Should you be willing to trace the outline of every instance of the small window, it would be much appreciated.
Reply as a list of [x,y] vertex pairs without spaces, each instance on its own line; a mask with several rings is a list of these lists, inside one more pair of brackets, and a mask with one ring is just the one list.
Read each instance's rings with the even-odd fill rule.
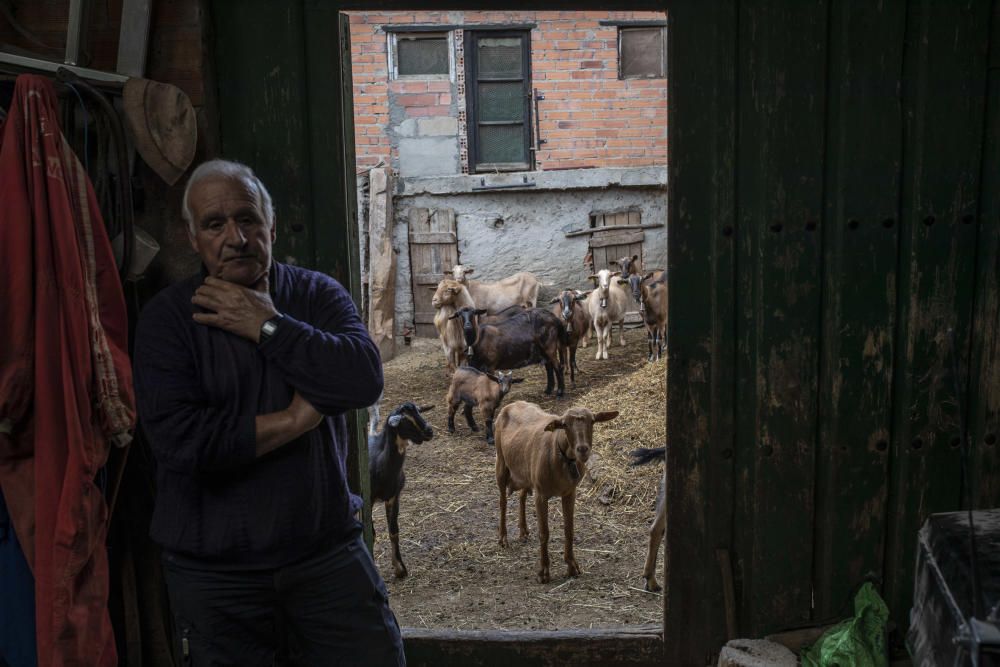
[[619,32],[619,79],[648,78],[662,78],[666,76],[666,39],[665,27],[620,27]]
[[434,79],[449,79],[451,70],[451,54],[449,33],[429,33],[409,34],[391,33],[390,38],[390,70],[394,79],[409,78]]

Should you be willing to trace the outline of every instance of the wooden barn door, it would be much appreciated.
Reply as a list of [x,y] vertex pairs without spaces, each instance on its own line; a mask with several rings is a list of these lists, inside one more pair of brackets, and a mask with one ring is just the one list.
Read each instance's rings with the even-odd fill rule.
[[[596,271],[605,268],[619,269],[613,266],[609,262],[628,256],[639,255],[640,267],[642,267],[642,245],[644,238],[644,231],[638,227],[641,223],[641,214],[637,209],[613,212],[591,214],[591,228],[595,230],[591,235],[590,248],[592,270]],[[614,229],[625,225],[626,229]]]
[[434,289],[447,272],[458,262],[457,236],[454,210],[448,209],[411,208],[409,212],[409,241],[414,311],[415,335],[434,338],[437,334],[433,324],[434,309],[431,303]]

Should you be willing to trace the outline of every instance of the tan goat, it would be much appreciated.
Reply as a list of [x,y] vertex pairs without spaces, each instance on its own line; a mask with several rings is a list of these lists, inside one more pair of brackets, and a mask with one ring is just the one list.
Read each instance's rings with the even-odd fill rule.
[[537,298],[541,283],[535,275],[529,272],[519,272],[494,282],[486,282],[468,279],[467,275],[474,272],[473,268],[465,265],[457,264],[445,275],[466,285],[477,308],[486,309],[488,314],[492,315],[512,306],[532,308],[537,306]]
[[432,299],[432,305],[435,309],[434,324],[439,336],[446,359],[448,371],[455,371],[465,360],[466,344],[464,338],[461,322],[451,318],[460,307],[474,307],[474,303],[467,289],[463,284],[453,280],[446,279],[441,281],[435,289],[435,293]]
[[572,407],[560,416],[548,413],[533,403],[517,401],[504,407],[497,416],[495,425],[496,453],[496,475],[500,496],[499,545],[507,546],[506,512],[508,491],[520,491],[519,539],[527,540],[526,498],[529,491],[534,494],[540,546],[540,558],[537,573],[539,584],[550,581],[548,545],[548,499],[555,496],[561,497],[564,523],[564,556],[568,576],[577,576],[581,571],[573,553],[575,489],[586,472],[586,463],[590,456],[594,423],[609,421],[618,416],[618,411],[592,412],[586,408]]

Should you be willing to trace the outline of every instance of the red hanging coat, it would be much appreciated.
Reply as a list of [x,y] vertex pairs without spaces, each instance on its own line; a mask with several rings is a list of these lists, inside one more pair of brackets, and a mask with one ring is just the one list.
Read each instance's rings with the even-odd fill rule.
[[113,255],[91,182],[58,127],[58,106],[50,80],[26,74],[16,80],[13,100],[0,136],[0,364],[0,483],[35,579],[38,658],[40,666],[84,665],[101,667],[118,664],[107,605],[109,582],[105,541],[109,511],[94,478],[107,459],[111,443],[127,444],[135,415],[130,363],[127,352],[127,314]]

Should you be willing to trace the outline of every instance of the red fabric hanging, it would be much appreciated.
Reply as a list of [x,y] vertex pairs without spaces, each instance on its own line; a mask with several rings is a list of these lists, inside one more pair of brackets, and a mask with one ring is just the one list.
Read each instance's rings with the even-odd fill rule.
[[71,665],[110,666],[118,663],[107,605],[109,581],[105,541],[109,511],[95,480],[113,444],[126,445],[135,419],[131,369],[127,351],[127,313],[113,255],[91,182],[58,127],[58,108],[51,81],[42,77],[24,74],[16,80],[14,96],[0,135],[0,354],[0,483],[35,579],[38,660],[41,667]]

